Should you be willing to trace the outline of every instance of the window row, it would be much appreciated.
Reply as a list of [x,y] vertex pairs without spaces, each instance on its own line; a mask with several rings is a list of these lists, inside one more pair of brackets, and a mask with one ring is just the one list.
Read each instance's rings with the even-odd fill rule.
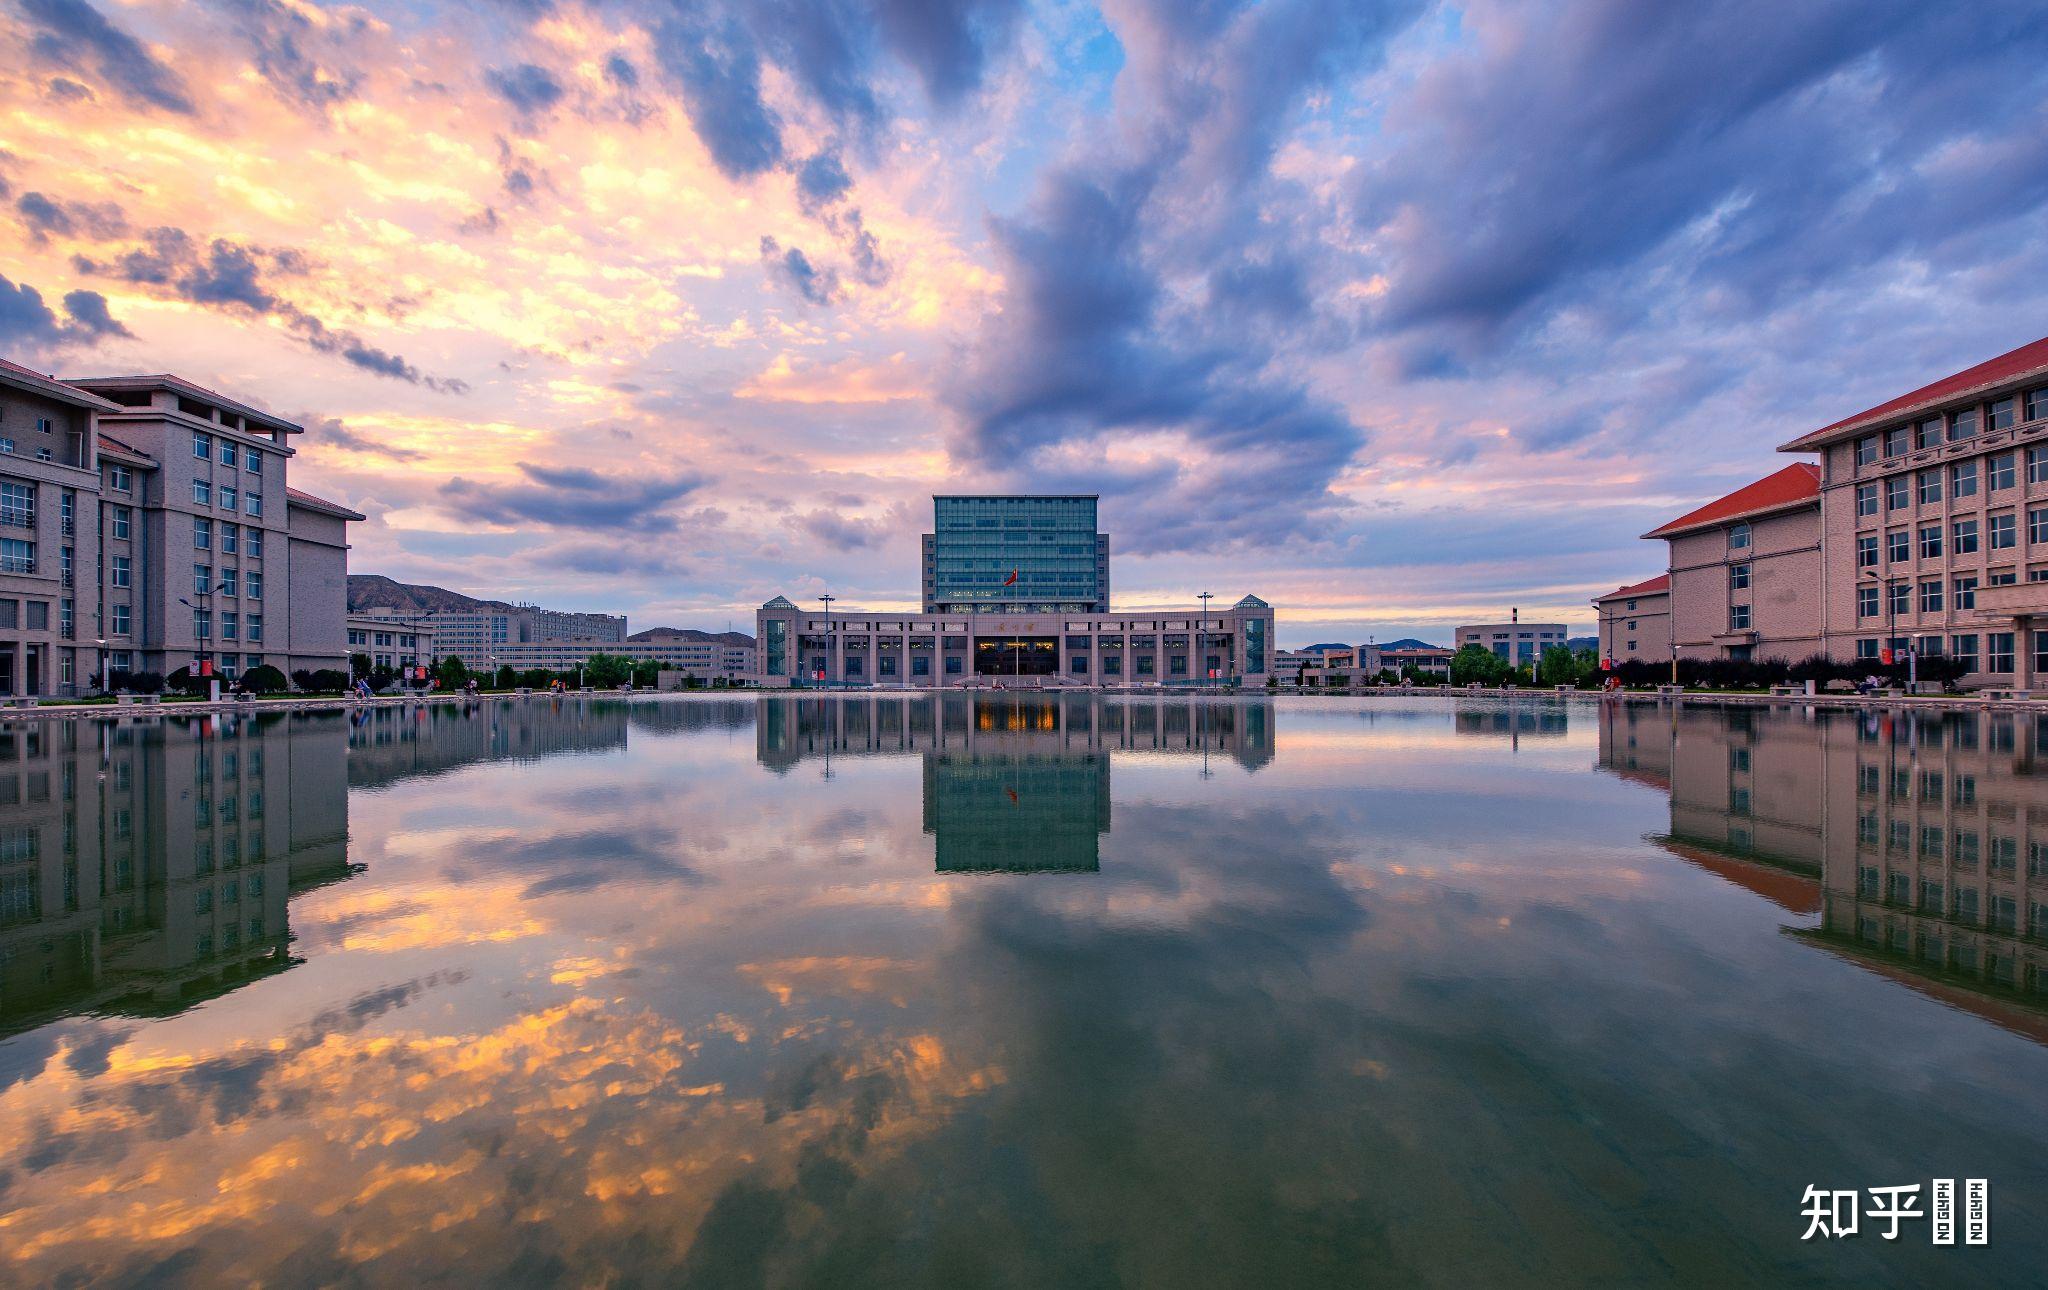
[[[2014,427],[2022,405],[2021,395],[2010,395],[1985,405],[1961,409],[1949,414],[1931,416],[1857,439],[1854,458],[1859,467],[1873,464],[1881,458],[1890,458],[1967,439],[1981,432],[1996,432]],[[2031,390],[2024,395],[2025,421],[2030,422],[2048,417],[2048,385]]]
[[[214,582],[214,566],[196,563],[192,566],[194,593],[203,596],[217,593],[231,597],[236,596],[238,583],[237,570],[233,568],[220,569],[220,582]],[[240,594],[249,599],[261,599],[263,592],[263,576],[260,572],[243,570],[240,575],[239,584],[243,589]]]
[[262,494],[252,489],[239,494],[236,488],[223,485],[216,490],[210,481],[202,479],[193,479],[193,501],[195,505],[214,506],[223,511],[235,512],[239,505],[249,516],[258,517],[263,515]]
[[[215,441],[212,436],[201,433],[195,433],[193,440],[194,457],[203,460],[214,460]],[[218,440],[218,462],[231,468],[237,465],[237,449],[235,444],[226,440]],[[247,472],[260,474],[262,469],[262,453],[254,447],[243,449],[242,461]]]
[[[256,526],[241,526],[223,521],[218,527],[219,550],[226,554],[243,554],[252,558],[260,558],[263,554],[264,530]],[[205,550],[213,549],[216,531],[215,523],[212,519],[202,517],[194,519],[193,538],[195,549]]]

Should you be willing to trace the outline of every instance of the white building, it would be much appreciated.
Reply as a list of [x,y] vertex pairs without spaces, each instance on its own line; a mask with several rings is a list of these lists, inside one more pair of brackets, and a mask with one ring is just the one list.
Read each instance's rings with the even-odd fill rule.
[[1561,623],[1521,623],[1518,611],[1512,611],[1508,622],[1459,626],[1455,631],[1454,650],[1474,644],[1487,649],[1516,666],[1534,663],[1545,649],[1567,646],[1568,627]]

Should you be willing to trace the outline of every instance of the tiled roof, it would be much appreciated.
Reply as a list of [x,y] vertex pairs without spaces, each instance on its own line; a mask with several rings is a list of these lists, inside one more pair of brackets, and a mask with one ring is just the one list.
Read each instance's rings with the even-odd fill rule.
[[[175,375],[164,374],[105,377],[65,378],[65,384],[96,393],[100,390],[145,390],[164,389],[211,404],[287,433],[303,433],[302,426]],[[113,410],[125,413],[148,413],[151,409],[116,404]]]
[[1666,537],[1691,530],[1817,501],[1819,494],[1819,468],[1813,463],[1800,462],[1791,465],[1699,508],[1643,535],[1646,539]]
[[0,359],[0,375],[43,396],[101,412],[122,410],[120,406],[90,392],[74,388],[53,377],[4,359]]
[[346,519],[364,521],[367,517],[344,506],[318,497],[294,488],[287,487],[286,492],[288,503],[322,511]]
[[1630,596],[1639,596],[1668,592],[1670,588],[1670,576],[1666,573],[1636,584],[1624,586],[1597,598],[1595,603]]
[[99,449],[102,453],[113,452],[139,459],[154,464],[154,459],[148,454],[103,432],[97,435]]
[[1800,437],[1782,447],[1780,451],[1810,451],[1818,445],[1866,425],[1939,404],[2036,374],[2048,375],[2048,338],[2042,338]]

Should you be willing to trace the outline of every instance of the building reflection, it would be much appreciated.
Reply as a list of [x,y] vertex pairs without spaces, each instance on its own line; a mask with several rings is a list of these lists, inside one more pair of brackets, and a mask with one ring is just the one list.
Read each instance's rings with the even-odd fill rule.
[[615,751],[626,748],[629,724],[690,719],[683,709],[732,707],[728,704],[639,704],[577,696],[536,696],[523,700],[396,706],[354,711],[350,716],[346,741],[348,786],[375,790],[411,778],[444,774],[474,763],[492,760],[535,760],[561,755]]
[[1453,730],[1457,735],[1507,739],[1516,744],[1524,737],[1548,739],[1565,737],[1569,732],[1570,705],[1565,699],[1536,695],[1517,697],[1503,704],[1458,707],[1453,713]]
[[1099,839],[1110,832],[1112,760],[1121,757],[1217,758],[1255,771],[1273,758],[1273,712],[1271,703],[1217,703],[1200,700],[1129,700],[1094,694],[967,694],[943,691],[916,695],[868,695],[825,698],[772,695],[758,699],[757,757],[779,773],[813,760],[829,775],[833,758],[919,756],[923,763],[923,826],[934,839],[937,872],[1091,872],[1099,869]]
[[142,1014],[173,1012],[291,966],[287,909],[292,895],[347,877],[346,735],[341,717],[269,714],[178,719],[158,716],[113,722],[35,721],[0,725],[0,1034],[11,1034],[59,1015],[88,1011]]
[[1670,795],[1670,830],[1659,840],[1672,853],[1819,919],[1792,934],[2048,1043],[2048,776],[2048,720],[2031,714],[1966,712],[1829,712],[1797,707],[1720,708],[1606,704],[1601,711],[1600,766],[1617,774],[1662,788]]

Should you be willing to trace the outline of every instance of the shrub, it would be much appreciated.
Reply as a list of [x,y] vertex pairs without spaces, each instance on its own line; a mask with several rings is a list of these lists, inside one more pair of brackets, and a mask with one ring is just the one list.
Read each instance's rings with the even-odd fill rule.
[[250,669],[242,678],[242,685],[250,691],[261,694],[272,694],[284,692],[288,687],[287,677],[277,668],[267,663]]
[[295,673],[294,678],[303,690],[316,693],[331,692],[343,692],[349,688],[350,678],[348,673],[335,669],[320,669],[308,672]]
[[132,671],[124,669],[113,669],[108,673],[107,688],[113,691],[122,691],[146,695],[159,693],[164,687],[166,679],[160,674],[148,671]]

